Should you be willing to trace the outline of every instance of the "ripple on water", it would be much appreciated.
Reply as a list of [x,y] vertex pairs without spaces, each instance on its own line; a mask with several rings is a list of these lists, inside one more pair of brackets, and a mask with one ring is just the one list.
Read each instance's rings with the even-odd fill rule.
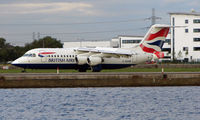
[[117,120],[144,119],[152,120],[159,119],[167,120],[176,119],[200,119],[200,87],[137,87],[135,88],[67,88],[45,89],[1,89],[0,92],[1,95],[0,100],[0,120],[9,119],[22,119],[45,120],[53,119],[66,120],[107,120],[113,119]]

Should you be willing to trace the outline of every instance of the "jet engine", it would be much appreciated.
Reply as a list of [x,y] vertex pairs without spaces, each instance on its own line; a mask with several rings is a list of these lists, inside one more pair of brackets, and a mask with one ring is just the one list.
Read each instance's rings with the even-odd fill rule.
[[87,63],[91,66],[95,66],[102,63],[103,61],[104,60],[100,57],[95,56],[91,56],[87,59]]
[[75,59],[78,65],[82,65],[87,64],[87,59],[88,57],[87,56],[79,55],[78,56],[77,55]]

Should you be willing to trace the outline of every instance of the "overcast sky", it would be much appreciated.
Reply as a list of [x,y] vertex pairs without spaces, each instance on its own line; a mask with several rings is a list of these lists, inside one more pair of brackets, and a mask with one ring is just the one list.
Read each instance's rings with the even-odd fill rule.
[[[200,0],[0,0],[0,36],[4,38],[13,45],[24,45],[25,43],[29,43],[33,41],[33,32],[40,33],[40,38],[41,38],[47,35],[54,37],[62,41],[62,42],[67,41],[92,40],[109,40],[114,37],[118,35],[144,35],[148,29],[143,28],[151,25],[151,21],[143,19],[151,17],[151,11],[154,7],[156,11],[156,16],[163,18],[156,23],[170,24],[168,12],[190,12],[193,8],[196,12],[200,12]],[[39,38],[36,34],[34,38]]]

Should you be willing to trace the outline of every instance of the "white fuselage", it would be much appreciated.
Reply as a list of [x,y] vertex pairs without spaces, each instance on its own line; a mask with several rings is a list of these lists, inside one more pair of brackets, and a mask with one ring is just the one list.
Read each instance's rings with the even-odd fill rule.
[[[139,49],[139,50],[134,49],[130,49],[110,48],[96,48],[96,50],[100,50],[111,51],[115,52],[116,51],[120,51],[132,53],[132,55],[126,56],[127,55],[104,54],[92,52],[76,51],[76,48],[39,48],[37,49],[33,49],[27,52],[21,57],[14,61],[12,64],[23,68],[40,69],[52,69],[56,68],[71,69],[78,69],[82,67],[83,66],[88,68],[89,67],[98,66],[96,65],[101,65],[101,69],[113,69],[127,67],[133,65],[140,64],[152,59],[152,54],[146,53]],[[81,56],[83,56],[87,58],[88,59],[83,59],[83,63],[81,63],[77,61],[77,57],[82,59]],[[96,58],[103,58],[102,61],[98,61]],[[91,63],[93,62],[94,64],[87,63],[89,58]],[[93,56],[95,55],[95,59],[94,57],[90,57]]]

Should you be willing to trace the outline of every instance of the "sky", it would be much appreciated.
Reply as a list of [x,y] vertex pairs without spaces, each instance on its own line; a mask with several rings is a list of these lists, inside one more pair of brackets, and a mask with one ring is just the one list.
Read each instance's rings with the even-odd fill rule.
[[114,37],[116,37],[119,35],[145,35],[148,29],[146,28],[151,25],[151,21],[146,19],[147,18],[151,17],[152,12],[152,8],[155,8],[155,13],[157,17],[163,18],[158,20],[155,22],[162,24],[170,24],[170,19],[169,12],[190,12],[193,8],[196,12],[200,12],[200,0],[0,0],[0,37],[5,38],[7,42],[13,45],[17,46],[22,46],[33,41],[35,39],[42,38],[46,36],[51,36],[63,42],[68,41],[98,40],[110,40]]

